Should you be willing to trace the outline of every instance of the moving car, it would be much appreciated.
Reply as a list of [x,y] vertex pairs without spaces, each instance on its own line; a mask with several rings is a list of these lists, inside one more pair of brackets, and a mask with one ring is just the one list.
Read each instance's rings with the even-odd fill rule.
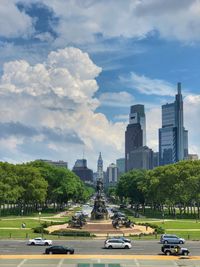
[[32,239],[31,240],[30,238],[27,244],[28,245],[43,245],[48,246],[52,245],[52,240],[48,240],[40,237]]
[[160,243],[165,244],[183,244],[185,243],[185,239],[181,238],[177,237],[179,236],[168,234],[163,234],[162,236],[161,234]]
[[120,239],[124,241],[124,242],[128,242],[131,243],[131,240],[123,236],[120,236],[116,237],[112,237],[115,239]]
[[161,247],[161,251],[166,255],[188,255],[190,253],[188,249],[187,248],[183,248],[178,245],[174,244],[165,244]]
[[45,250],[45,254],[74,254],[74,249],[70,247],[62,246],[52,246],[50,247]]
[[117,248],[130,249],[132,246],[130,242],[126,242],[124,241],[120,238],[110,238],[112,239],[107,239],[104,244],[104,248],[112,249],[113,248]]

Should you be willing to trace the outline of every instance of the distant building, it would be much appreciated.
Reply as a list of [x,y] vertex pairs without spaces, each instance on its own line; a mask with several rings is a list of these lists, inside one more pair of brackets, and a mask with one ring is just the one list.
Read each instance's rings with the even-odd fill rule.
[[160,165],[171,164],[187,158],[188,156],[188,132],[184,129],[183,110],[183,103],[181,91],[181,83],[178,83],[177,87],[177,91],[176,98],[174,103],[166,104],[162,106],[162,128],[159,129],[159,161]]
[[125,134],[125,170],[126,172],[133,169],[152,169],[153,163],[153,151],[146,146],[146,121],[145,116],[144,105],[138,104],[139,105],[135,105],[131,106],[130,110],[129,119],[129,123],[127,126]]
[[47,163],[53,165],[57,167],[61,167],[69,169],[68,168],[68,163],[64,161],[61,160],[57,161],[47,160],[43,159],[39,159],[39,160]]
[[160,166],[159,165],[159,152],[153,152],[153,168],[156,167]]
[[116,165],[118,169],[119,173],[119,176],[125,172],[125,158],[120,158],[116,160]]
[[91,169],[87,168],[87,160],[85,159],[79,159],[77,160],[76,160],[75,164],[72,170],[76,175],[80,177],[81,180],[87,183],[92,184],[93,182],[93,171]]
[[152,149],[151,149],[146,146],[142,147],[139,147],[130,152],[130,169],[143,169],[147,170],[149,169],[153,169],[153,153]]
[[97,162],[97,172],[98,176],[97,174],[97,179],[101,179],[103,181],[104,176],[103,171],[103,162],[101,153],[100,151],[99,156]]
[[189,154],[188,156],[188,160],[198,160],[199,158],[197,154]]
[[116,185],[118,181],[118,169],[116,165],[117,164],[112,163],[108,166],[106,174],[106,187],[116,186]]

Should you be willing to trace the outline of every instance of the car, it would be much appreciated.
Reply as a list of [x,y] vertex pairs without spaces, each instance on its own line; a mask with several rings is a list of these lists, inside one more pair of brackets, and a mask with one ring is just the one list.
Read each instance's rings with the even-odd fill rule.
[[29,238],[27,245],[44,245],[48,246],[52,245],[52,240],[48,240],[44,238],[40,237],[36,237],[38,238],[30,239]]
[[62,246],[52,246],[50,247],[45,250],[45,254],[74,254],[74,249],[70,247]]
[[110,249],[114,248],[118,248],[129,249],[132,247],[131,243],[123,241],[121,238],[110,238],[112,239],[107,239],[104,243],[104,248]]
[[177,237],[179,236],[168,234],[163,234],[162,236],[161,234],[160,243],[165,244],[183,244],[185,243],[185,239],[181,238]]
[[128,242],[131,243],[131,240],[123,236],[120,236],[116,237],[112,237],[116,239],[120,239],[124,241],[124,242]]
[[174,244],[165,244],[161,247],[161,251],[166,255],[187,255],[191,252],[186,248],[183,248],[178,245]]

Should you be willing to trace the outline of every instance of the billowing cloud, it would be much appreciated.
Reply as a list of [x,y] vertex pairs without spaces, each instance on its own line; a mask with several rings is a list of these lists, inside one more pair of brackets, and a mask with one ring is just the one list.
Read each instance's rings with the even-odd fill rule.
[[95,166],[98,153],[100,150],[105,156],[105,162],[110,163],[111,155],[119,156],[123,155],[124,129],[124,123],[111,123],[103,114],[95,112],[100,103],[94,96],[95,92],[99,89],[95,79],[101,71],[91,60],[87,54],[76,48],[70,47],[63,49],[51,52],[45,62],[32,65],[24,60],[15,61],[5,63],[2,76],[0,80],[0,113],[1,117],[0,130],[2,130],[0,136],[0,141],[2,145],[11,139],[13,145],[7,150],[6,155],[0,155],[2,161],[8,158],[15,162],[16,159],[25,160],[44,157],[69,161],[71,166],[77,158],[81,156],[84,148],[87,157],[91,165]]

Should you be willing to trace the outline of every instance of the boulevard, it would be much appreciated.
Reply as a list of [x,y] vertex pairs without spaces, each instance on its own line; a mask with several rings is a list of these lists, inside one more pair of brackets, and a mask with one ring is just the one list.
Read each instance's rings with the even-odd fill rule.
[[[53,241],[53,245],[64,245],[69,247],[73,247],[75,250],[75,254],[84,255],[162,255],[161,250],[161,245],[158,240],[145,241],[135,240],[132,241],[132,249],[103,249],[104,244],[104,240],[71,240],[61,241],[55,240],[57,241]],[[46,246],[28,246],[26,240],[0,240],[0,255],[41,255],[45,252]],[[200,256],[200,241],[188,241],[182,246],[188,248],[191,256]]]

